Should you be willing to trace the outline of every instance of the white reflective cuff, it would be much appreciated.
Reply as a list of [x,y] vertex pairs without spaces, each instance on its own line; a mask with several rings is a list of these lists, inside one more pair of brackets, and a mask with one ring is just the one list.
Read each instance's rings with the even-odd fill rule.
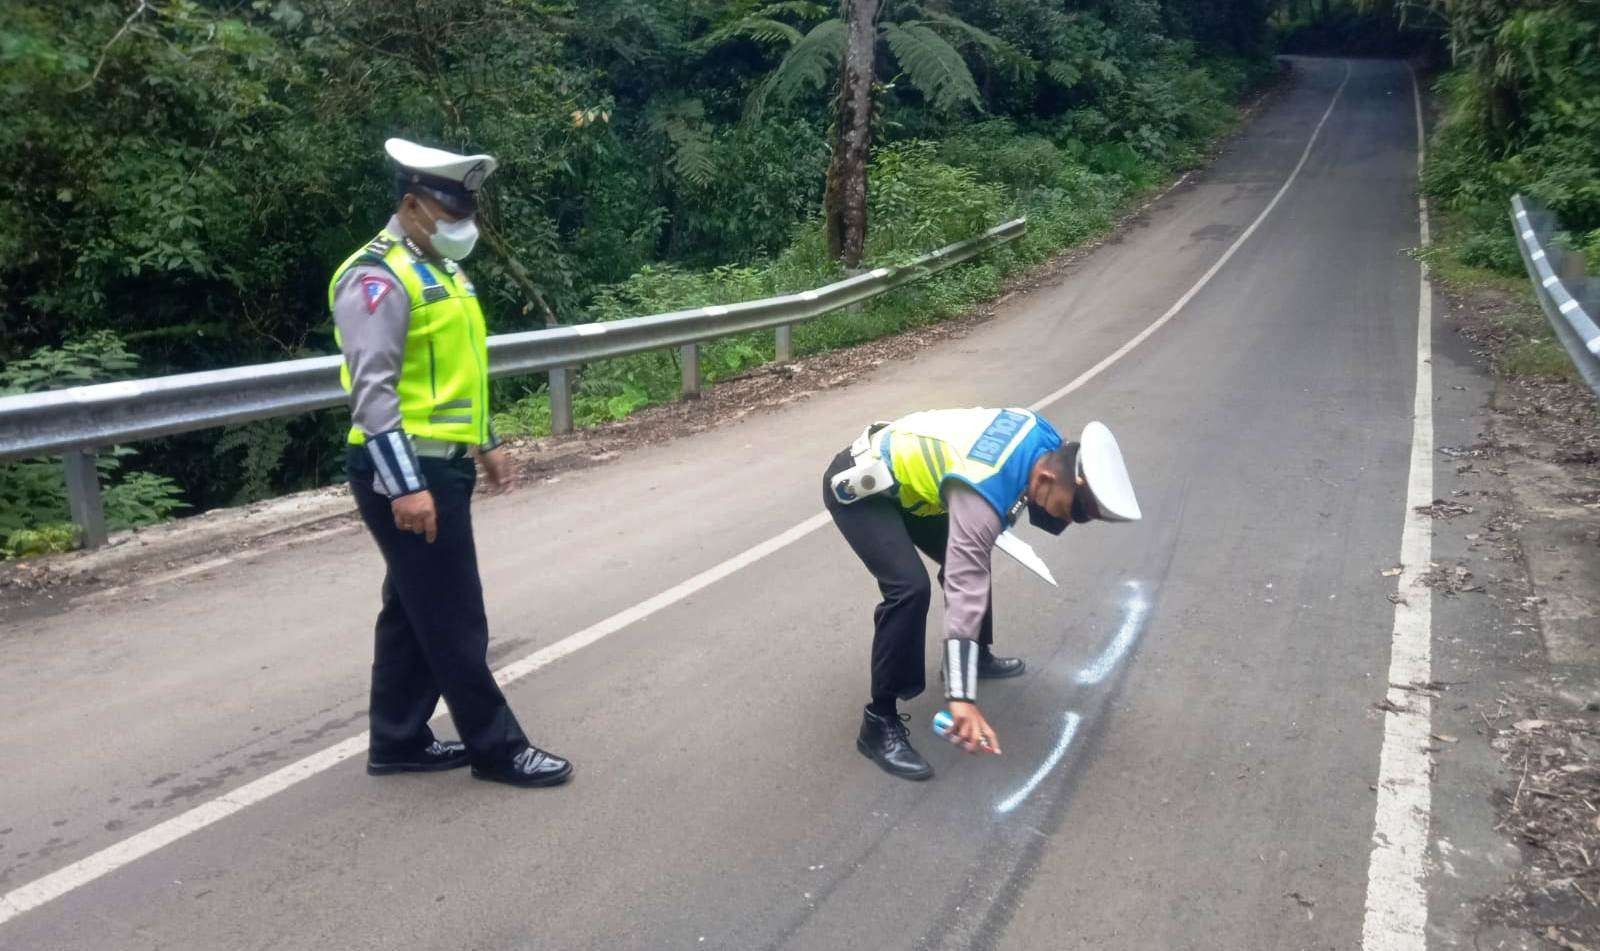
[[385,494],[392,498],[424,491],[427,486],[414,448],[408,435],[402,430],[397,429],[368,436],[366,445],[377,472],[377,487]]
[[943,667],[946,700],[976,702],[980,645],[973,639],[952,637],[945,640]]

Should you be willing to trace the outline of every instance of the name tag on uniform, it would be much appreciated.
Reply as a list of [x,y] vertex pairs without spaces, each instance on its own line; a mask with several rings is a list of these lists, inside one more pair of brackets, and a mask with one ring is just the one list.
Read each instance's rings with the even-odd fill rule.
[[986,465],[994,465],[1028,420],[1026,416],[1006,409],[998,414],[988,427],[975,442],[967,457]]
[[446,299],[450,296],[449,290],[442,285],[436,284],[423,287],[423,297],[425,303],[431,303]]

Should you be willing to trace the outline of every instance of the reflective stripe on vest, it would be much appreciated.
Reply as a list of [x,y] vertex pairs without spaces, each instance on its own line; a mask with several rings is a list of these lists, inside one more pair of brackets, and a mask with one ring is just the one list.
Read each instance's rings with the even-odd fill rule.
[[946,512],[941,490],[944,482],[952,478],[973,486],[992,506],[1006,525],[1012,521],[1012,507],[1026,490],[1033,464],[1040,456],[1063,445],[1058,434],[1048,422],[1026,409],[974,409],[927,411],[906,416],[890,424],[883,445],[898,485],[899,503],[914,515],[934,515]]
[[[335,272],[328,288],[330,310],[340,277],[354,265],[382,263],[402,285],[410,303],[410,316],[400,375],[396,385],[404,431],[417,438],[476,445],[488,443],[488,364],[485,321],[471,282],[458,265],[452,274],[445,266],[416,259],[401,240],[385,230],[370,244],[346,259]],[[358,445],[365,442],[365,434],[352,425],[347,442]],[[352,388],[348,364],[341,366],[341,382],[347,392]]]

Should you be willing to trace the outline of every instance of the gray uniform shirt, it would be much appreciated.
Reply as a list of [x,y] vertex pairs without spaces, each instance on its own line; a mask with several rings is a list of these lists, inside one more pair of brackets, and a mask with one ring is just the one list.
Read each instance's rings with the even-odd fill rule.
[[[412,306],[403,283],[386,265],[365,260],[348,269],[334,286],[333,313],[351,380],[350,403],[353,423],[368,439],[366,444],[378,470],[377,489],[387,495],[396,496],[426,489],[426,481],[416,460],[417,446],[403,429],[397,385],[402,368]],[[406,234],[397,216],[391,216],[386,226],[390,235]],[[491,449],[499,442],[490,428],[489,441],[480,449]]]
[[[362,262],[348,269],[339,279],[333,296],[333,314],[351,379],[350,404],[354,425],[369,437],[402,428],[400,403],[396,388],[402,365],[406,338],[409,328],[411,305],[404,286],[386,266],[373,262]],[[391,216],[386,227],[391,234],[404,235],[404,230],[397,217]]]
[[956,480],[949,480],[944,489],[944,502],[949,515],[949,529],[944,569],[945,637],[972,639],[978,638],[982,620],[989,606],[993,549],[1003,527],[1000,517],[977,490]]

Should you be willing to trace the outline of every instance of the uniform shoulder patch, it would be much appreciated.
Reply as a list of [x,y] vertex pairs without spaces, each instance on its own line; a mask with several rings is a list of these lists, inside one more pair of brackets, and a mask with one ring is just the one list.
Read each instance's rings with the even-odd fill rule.
[[364,254],[375,256],[380,259],[387,255],[388,251],[394,247],[396,241],[387,235],[381,234],[368,244],[364,249]]
[[359,282],[363,298],[369,314],[375,313],[386,296],[394,290],[394,284],[389,278],[376,274],[368,273],[360,277]]

